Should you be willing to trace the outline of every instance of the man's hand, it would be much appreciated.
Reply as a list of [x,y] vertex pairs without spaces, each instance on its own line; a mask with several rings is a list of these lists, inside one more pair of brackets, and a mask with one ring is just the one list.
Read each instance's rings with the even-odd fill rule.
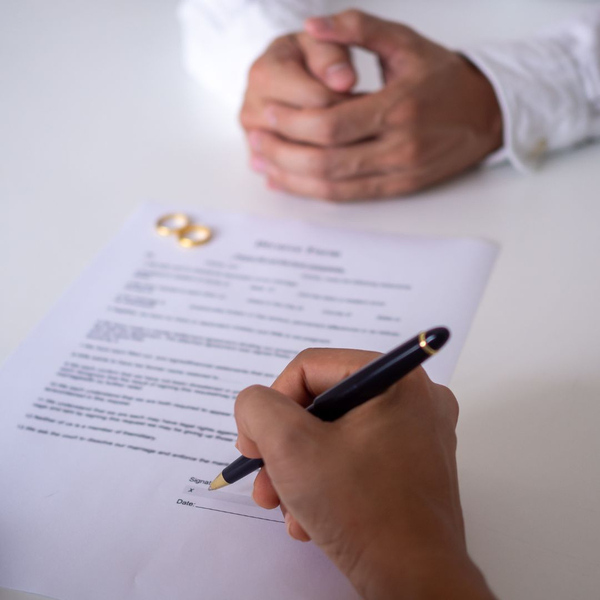
[[311,539],[331,558],[365,598],[407,597],[492,598],[483,579],[467,555],[455,462],[457,403],[449,389],[433,384],[422,369],[417,369],[380,396],[360,406],[333,423],[322,422],[304,410],[312,399],[378,356],[373,352],[322,349],[305,351],[292,361],[269,389],[256,385],[241,392],[234,408],[239,433],[238,448],[246,457],[263,458],[265,465],[255,480],[253,498],[266,509],[281,505],[289,535],[304,542]]
[[403,25],[379,19],[358,11],[350,10],[331,17],[309,19],[304,27],[312,40],[331,44],[337,53],[351,46],[358,46],[374,52],[379,57],[385,84],[379,92],[363,95],[340,94],[351,86],[339,86],[337,95],[319,76],[322,86],[317,93],[317,78],[295,76],[300,68],[280,70],[262,68],[260,58],[250,77],[246,99],[240,120],[248,135],[254,168],[266,174],[269,184],[296,194],[340,201],[396,196],[411,193],[448,178],[467,169],[502,145],[502,122],[500,109],[493,88],[484,75],[460,55],[430,41]]
[[[315,40],[305,32],[283,36],[275,40],[251,67],[248,80],[248,85],[240,118],[249,135],[249,142],[252,147],[254,138],[252,133],[259,123],[268,120],[270,107],[280,106],[294,108],[324,108],[342,100],[357,81],[347,46]],[[251,153],[251,166],[258,171],[264,171],[263,159],[260,153]]]

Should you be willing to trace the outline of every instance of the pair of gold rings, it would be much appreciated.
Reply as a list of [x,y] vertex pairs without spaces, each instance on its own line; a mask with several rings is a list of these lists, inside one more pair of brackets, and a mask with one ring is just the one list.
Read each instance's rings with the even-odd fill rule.
[[193,224],[191,218],[187,215],[183,213],[172,213],[162,216],[156,223],[156,230],[159,235],[163,236],[176,235],[179,244],[186,248],[191,248],[208,242],[212,236],[212,232],[210,228],[204,225],[198,224]]

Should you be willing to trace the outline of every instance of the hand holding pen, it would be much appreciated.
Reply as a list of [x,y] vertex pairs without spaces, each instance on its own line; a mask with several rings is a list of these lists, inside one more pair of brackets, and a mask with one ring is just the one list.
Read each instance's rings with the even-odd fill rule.
[[[306,406],[307,412],[324,421],[335,421],[353,409],[381,394],[400,379],[439,351],[449,338],[449,331],[445,328],[439,327],[421,333],[389,352],[376,358],[372,362],[353,372],[322,393],[312,399]],[[263,459],[253,459],[243,455],[227,466],[210,484],[209,490],[216,490],[236,482],[263,466]]]
[[315,398],[380,355],[372,352],[322,349],[303,352],[282,372],[271,388],[252,386],[239,395],[236,407],[240,452],[252,458],[262,457],[267,465],[256,477],[253,498],[264,509],[281,505],[289,535],[300,540],[311,539],[324,551],[364,597],[401,597],[418,588],[423,597],[447,597],[453,592],[460,598],[493,598],[479,572],[466,553],[455,462],[457,403],[449,389],[431,382],[422,368],[417,368],[375,398],[360,405],[335,422],[320,421],[303,409]]

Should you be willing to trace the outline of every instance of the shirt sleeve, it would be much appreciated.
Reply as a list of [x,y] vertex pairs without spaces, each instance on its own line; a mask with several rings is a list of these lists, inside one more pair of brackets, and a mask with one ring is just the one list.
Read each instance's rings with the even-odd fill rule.
[[487,43],[461,52],[480,69],[493,85],[502,111],[504,135],[504,147],[491,160],[508,158],[515,167],[522,171],[528,171],[537,166],[548,152],[560,150],[600,137],[600,9],[594,9],[581,17],[528,40],[499,43]]
[[232,106],[237,107],[241,102],[246,84],[248,70],[253,62],[276,36],[302,29],[304,19],[326,13],[327,0],[185,0],[179,5],[178,16],[182,30],[184,64],[188,72],[202,85],[216,93]]

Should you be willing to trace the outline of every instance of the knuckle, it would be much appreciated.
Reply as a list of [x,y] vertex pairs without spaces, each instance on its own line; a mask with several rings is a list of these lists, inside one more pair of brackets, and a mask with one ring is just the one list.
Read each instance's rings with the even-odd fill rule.
[[269,49],[287,49],[292,42],[294,38],[294,34],[288,34],[283,34],[276,37],[272,42],[269,47]]
[[414,137],[410,137],[404,144],[402,152],[404,160],[403,161],[405,165],[410,166],[416,166],[420,164],[422,156],[422,146],[418,139]]
[[418,367],[406,375],[400,383],[402,387],[406,386],[416,395],[427,397],[431,396],[430,392],[433,384],[423,367]]
[[308,194],[311,196],[323,200],[330,200],[333,199],[329,197],[329,186],[327,181],[318,180],[313,184],[311,192]]
[[317,348],[306,348],[299,352],[289,363],[282,372],[283,377],[289,376],[290,373],[297,372],[302,372],[306,366],[311,364],[320,359],[320,355],[323,351],[323,349]]
[[407,128],[414,127],[418,122],[422,120],[421,116],[423,111],[421,102],[411,96],[395,102],[384,111],[381,117],[381,127],[392,130],[398,133],[398,129],[403,130]]
[[325,169],[324,165],[323,154],[319,149],[312,149],[306,153],[305,158],[303,165],[303,168],[306,174],[317,177],[322,177]]
[[398,24],[397,30],[398,38],[401,43],[404,50],[415,55],[415,58],[419,59],[418,52],[421,48],[420,41],[420,36],[411,28],[404,24]]
[[241,125],[244,129],[252,128],[253,118],[252,111],[250,107],[245,103],[240,111],[239,116],[239,121]]
[[414,99],[410,98],[400,104],[398,108],[398,116],[400,121],[407,124],[412,124],[416,123],[419,119],[421,113],[420,108],[419,102]]
[[349,9],[340,14],[347,28],[353,32],[357,32],[362,28],[365,18],[365,13],[357,9]]
[[[303,424],[299,419],[294,420],[290,420],[278,427],[273,432],[272,437],[273,447],[276,448],[276,458],[273,460],[282,460],[286,462],[291,458],[298,457],[300,453],[306,457],[306,449],[311,447],[312,432],[307,428]],[[271,461],[268,466],[271,467]]]
[[401,176],[392,178],[382,184],[381,197],[390,197],[406,195],[414,191],[419,187],[416,184],[416,177],[413,175],[403,175]]
[[292,363],[301,364],[310,363],[314,358],[318,358],[323,351],[323,349],[310,347],[312,348],[306,348],[299,352],[293,360]]
[[274,163],[277,167],[285,167],[289,160],[288,156],[289,152],[277,139],[267,134],[263,134],[261,138],[260,150],[260,154]]
[[319,184],[318,196],[323,199],[337,202],[345,199],[343,195],[340,187],[331,181],[323,180]]
[[259,395],[264,394],[265,387],[257,384],[255,384],[246,388],[239,392],[235,403],[234,410],[237,416],[237,411],[247,403],[251,402],[259,396]]
[[382,164],[381,156],[375,158],[368,152],[362,152],[360,153],[355,153],[344,160],[340,162],[340,176],[345,177],[350,177],[368,174],[379,168]]
[[397,148],[393,148],[385,152],[380,155],[380,166],[384,173],[389,174],[393,174],[403,169],[404,157],[402,151]]
[[276,38],[270,45],[265,54],[270,56],[278,61],[284,62],[288,60],[297,59],[298,57],[298,46],[296,42],[297,34],[285,34]]
[[314,42],[314,41],[311,35],[304,31],[300,31],[295,34],[295,38],[300,46],[301,48],[305,48]]
[[249,70],[248,76],[248,80],[250,85],[262,85],[266,82],[267,76],[267,68],[263,57],[259,57],[251,66]]
[[413,173],[408,175],[405,177],[401,186],[398,186],[398,194],[409,194],[415,192],[419,190],[423,187],[423,182],[421,178],[417,174]]
[[380,192],[378,197],[382,198],[386,198],[393,197],[402,193],[396,181],[390,181],[382,185]]
[[305,99],[305,104],[307,108],[322,109],[332,105],[335,100],[335,95],[330,91],[320,85],[315,85]]
[[306,433],[307,429],[304,424],[305,423],[304,419],[296,417],[293,415],[288,415],[288,417],[282,425],[279,432],[279,436],[278,445],[285,447],[286,443],[292,448],[298,448],[306,438]]
[[428,411],[432,418],[443,424],[449,423],[455,428],[457,422],[459,409],[457,399],[449,388],[443,385],[434,383],[429,377],[422,367],[416,369],[410,374],[411,380],[410,384],[413,390],[414,395],[422,399],[419,401],[428,406]]
[[420,177],[413,173],[409,173],[396,176],[385,182],[382,192],[382,197],[404,196],[420,190],[423,185]]
[[388,184],[385,180],[377,179],[373,181],[368,194],[363,194],[364,196],[368,196],[372,198],[381,198],[385,197],[389,195]]
[[312,175],[321,178],[329,178],[335,173],[335,152],[328,148],[323,149],[317,149],[310,153],[308,168]]
[[338,162],[337,158],[339,153],[338,149],[331,148],[327,148],[323,150],[322,165],[322,176],[329,179],[336,179],[339,171]]
[[319,120],[317,132],[318,142],[325,146],[331,146],[336,144],[340,138],[340,125],[338,120],[329,115]]
[[457,425],[460,410],[458,400],[451,390],[445,386],[438,385],[442,404],[445,410],[447,416],[455,427]]

